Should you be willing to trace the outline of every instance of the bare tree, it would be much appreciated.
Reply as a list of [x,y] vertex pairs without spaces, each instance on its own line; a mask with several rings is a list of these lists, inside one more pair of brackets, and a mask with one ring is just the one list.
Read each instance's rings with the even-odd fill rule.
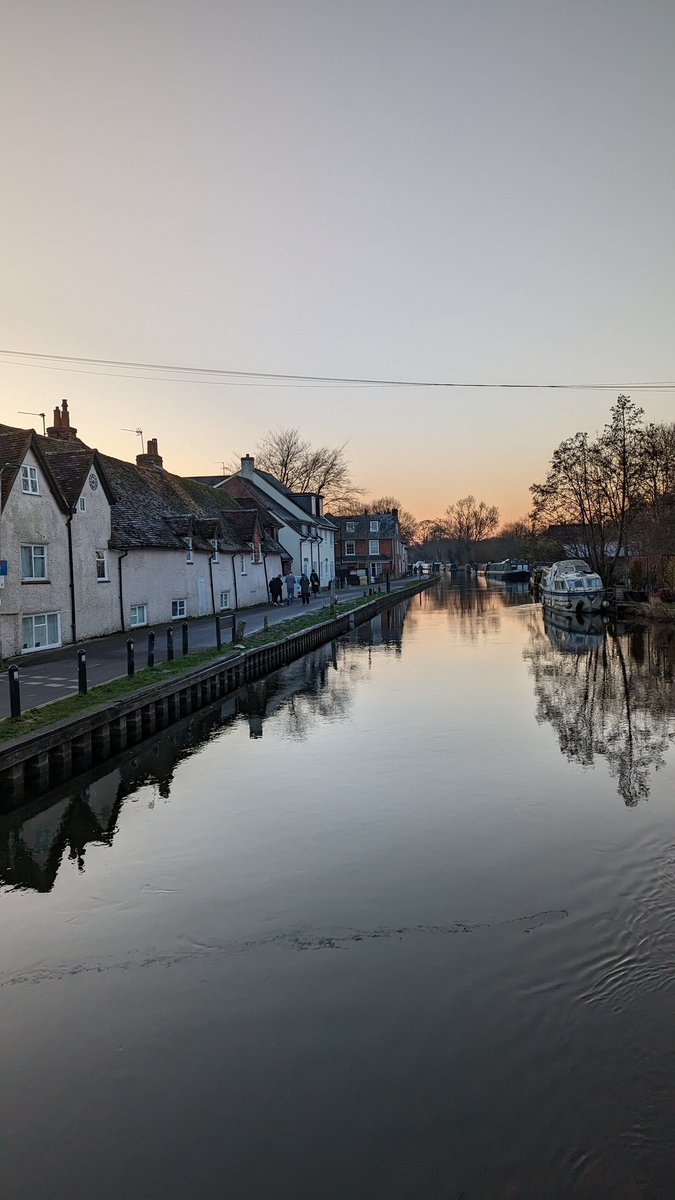
[[350,465],[346,457],[346,443],[336,447],[321,446],[313,447],[301,434],[297,427],[283,427],[268,432],[258,443],[255,450],[256,465],[272,474],[294,492],[314,492],[324,496],[327,508],[346,503],[359,504],[364,490],[356,486],[351,477]]
[[399,527],[402,540],[408,545],[413,544],[418,536],[418,524],[413,514],[404,508],[400,501],[396,497],[388,495],[369,500],[367,505],[362,505],[363,511],[367,513],[390,513],[396,510],[398,514]]
[[445,520],[447,536],[459,542],[464,551],[467,561],[471,561],[476,544],[485,539],[496,529],[499,519],[498,509],[482,500],[476,501],[473,495],[468,495],[446,509]]

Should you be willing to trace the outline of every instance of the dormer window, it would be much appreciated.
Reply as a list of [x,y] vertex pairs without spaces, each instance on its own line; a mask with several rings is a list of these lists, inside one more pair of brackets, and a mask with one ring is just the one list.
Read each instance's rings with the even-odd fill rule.
[[371,519],[369,526],[370,532],[376,533],[379,532],[379,524],[380,524],[378,519]]
[[214,538],[211,542],[212,548],[212,562],[217,564],[219,561],[219,553],[218,540]]
[[194,563],[193,546],[193,540],[190,536],[185,539],[186,547],[186,563]]
[[29,494],[39,494],[39,486],[37,468],[33,466],[24,465],[21,467],[22,489],[23,492]]
[[346,521],[346,532],[355,532],[356,525],[355,521]]

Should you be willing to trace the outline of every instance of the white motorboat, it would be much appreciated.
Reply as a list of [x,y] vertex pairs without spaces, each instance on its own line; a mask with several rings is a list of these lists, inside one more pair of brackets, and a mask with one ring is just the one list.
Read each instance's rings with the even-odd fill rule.
[[602,581],[599,575],[593,571],[585,561],[578,559],[556,561],[544,576],[540,584],[540,593],[543,604],[555,609],[578,613],[600,611],[607,607]]

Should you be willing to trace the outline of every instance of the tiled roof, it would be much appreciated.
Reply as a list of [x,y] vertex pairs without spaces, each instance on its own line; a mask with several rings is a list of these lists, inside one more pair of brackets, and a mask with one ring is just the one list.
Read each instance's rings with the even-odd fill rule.
[[2,508],[4,508],[23,461],[29,449],[35,456],[57,502],[64,511],[68,511],[68,503],[61,486],[41,447],[41,443],[47,440],[37,436],[34,430],[26,430],[0,425],[0,466],[4,466],[2,474]]
[[86,447],[77,439],[61,440],[38,436],[37,440],[71,508],[74,508],[92,469],[96,471],[110,504],[116,502],[97,450]]
[[[342,538],[365,538],[369,539],[382,538],[395,538],[397,534],[397,518],[391,513],[373,513],[369,514],[358,514],[343,516],[336,516],[331,518],[339,528]],[[370,531],[370,520],[379,520],[379,531]],[[349,530],[346,529],[347,522],[353,523],[354,528]]]

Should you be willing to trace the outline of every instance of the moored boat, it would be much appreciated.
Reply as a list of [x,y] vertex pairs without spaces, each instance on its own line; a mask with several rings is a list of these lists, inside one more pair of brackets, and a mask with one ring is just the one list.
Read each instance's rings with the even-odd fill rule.
[[529,564],[516,559],[507,559],[500,562],[487,563],[485,571],[485,575],[489,578],[506,582],[519,582],[528,580],[530,571]]
[[600,611],[607,607],[601,577],[584,561],[579,559],[556,561],[542,578],[539,589],[542,602],[549,607],[578,613]]
[[580,654],[596,649],[602,645],[605,635],[605,625],[602,618],[598,614],[569,612],[553,609],[544,614],[544,628],[553,647],[561,652]]

